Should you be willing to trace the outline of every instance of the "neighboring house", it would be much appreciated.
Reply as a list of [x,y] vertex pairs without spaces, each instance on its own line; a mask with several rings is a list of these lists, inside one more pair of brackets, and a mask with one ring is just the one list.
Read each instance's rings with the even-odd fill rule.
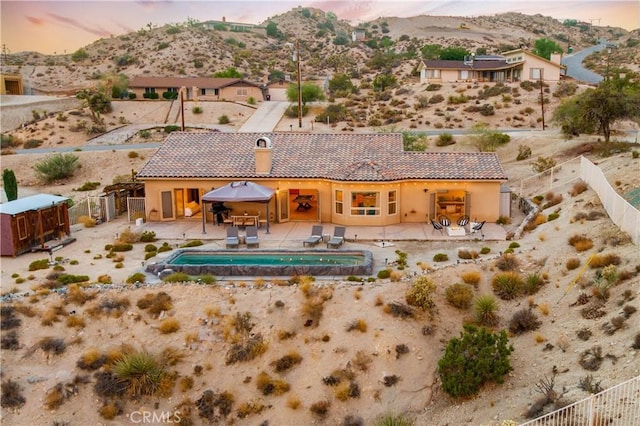
[[425,60],[421,62],[418,68],[421,83],[482,82],[505,82],[529,80],[559,81],[565,67],[560,64],[560,55],[552,55],[552,60],[547,60],[522,49],[517,49],[498,56],[470,56],[463,61],[447,60]]
[[184,87],[185,100],[221,100],[245,102],[250,96],[259,101],[263,99],[263,90],[261,84],[250,82],[240,78],[215,78],[193,77],[150,77],[138,76],[133,78],[129,85],[129,89],[134,93],[138,99],[142,99],[145,93],[157,93],[159,98],[162,99],[162,93],[167,92],[174,92],[179,93],[180,89]]
[[352,31],[352,40],[353,42],[364,41],[366,40],[366,30],[362,28],[356,28],[356,29]]
[[251,32],[254,28],[258,28],[259,26],[254,24],[246,23],[230,22],[226,21],[226,17],[222,17],[222,21],[215,20],[211,20],[203,22],[199,25],[207,29],[215,29],[224,26],[228,30],[235,32]]
[[[248,133],[194,133],[172,132],[137,174],[137,178],[145,182],[146,212],[149,220],[173,220],[185,217],[185,207],[191,202],[200,203],[203,194],[233,181],[249,180],[277,190],[271,203],[272,221],[304,220],[326,222],[344,225],[386,225],[413,222],[425,222],[444,213],[453,220],[465,214],[476,220],[496,221],[501,213],[501,184],[507,177],[496,154],[481,152],[404,152],[402,134],[329,134],[285,133],[252,134]],[[236,212],[257,211],[256,204],[247,203],[230,206]],[[206,220],[214,220],[209,212]]]
[[[45,194],[35,195],[0,204],[0,229],[2,236],[0,240],[0,256],[14,256],[34,250],[40,250],[64,244],[70,234],[70,225],[67,202],[69,198]],[[55,244],[46,244],[51,241]]]
[[0,95],[24,95],[23,83],[21,75],[17,74],[0,74],[1,85],[0,88]]

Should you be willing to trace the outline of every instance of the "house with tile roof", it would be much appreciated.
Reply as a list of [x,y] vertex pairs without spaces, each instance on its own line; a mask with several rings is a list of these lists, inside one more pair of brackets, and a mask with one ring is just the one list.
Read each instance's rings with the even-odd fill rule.
[[162,93],[167,92],[173,92],[177,93],[183,88],[185,95],[185,100],[221,100],[241,102],[246,102],[250,96],[257,100],[263,100],[263,89],[261,84],[252,82],[239,78],[229,78],[183,77],[169,77],[135,76],[129,84],[129,89],[134,93],[138,99],[144,98],[147,93],[157,93],[159,98],[162,99]]
[[[347,225],[370,225],[375,226],[427,221],[444,213],[453,220],[465,214],[476,220],[496,221],[500,213],[500,186],[507,176],[496,154],[488,152],[404,152],[402,135],[394,133],[356,134],[173,132],[136,175],[145,182],[146,216],[151,220],[175,220],[185,217],[185,205],[201,204],[203,194],[234,181],[251,181],[277,190],[270,203],[271,221],[307,220]],[[231,203],[232,214],[247,212],[256,215],[265,214],[265,206],[254,203]],[[214,220],[209,212],[206,220]]]
[[523,49],[517,49],[498,55],[481,55],[477,56],[471,55],[462,61],[452,60],[423,60],[418,67],[421,83],[487,82],[507,82],[527,80],[559,81],[564,73],[565,67],[560,64],[561,54],[553,54],[550,60],[537,56]]

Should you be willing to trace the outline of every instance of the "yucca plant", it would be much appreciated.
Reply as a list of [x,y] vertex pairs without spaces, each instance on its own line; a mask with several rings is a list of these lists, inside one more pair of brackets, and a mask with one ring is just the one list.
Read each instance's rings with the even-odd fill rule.
[[515,272],[503,272],[495,275],[492,281],[492,286],[495,293],[497,295],[504,300],[512,300],[521,294],[523,289],[524,283],[519,274]]
[[145,395],[150,396],[155,395],[159,390],[162,382],[166,374],[164,367],[155,356],[147,352],[134,352],[129,354],[124,354],[115,364],[113,369],[120,381],[124,382],[129,394],[136,397]]
[[481,325],[489,326],[493,326],[497,325],[499,321],[499,317],[497,314],[498,304],[495,298],[491,295],[484,295],[478,297],[475,302],[476,322]]

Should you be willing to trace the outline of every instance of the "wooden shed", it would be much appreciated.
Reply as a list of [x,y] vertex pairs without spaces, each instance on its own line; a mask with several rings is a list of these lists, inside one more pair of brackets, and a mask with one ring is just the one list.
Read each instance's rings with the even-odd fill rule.
[[46,194],[39,194],[22,198],[9,202],[0,204],[0,230],[2,237],[0,241],[0,256],[16,256],[31,251],[42,250],[47,251],[66,244],[76,239],[70,237],[70,226],[67,199],[69,198]]

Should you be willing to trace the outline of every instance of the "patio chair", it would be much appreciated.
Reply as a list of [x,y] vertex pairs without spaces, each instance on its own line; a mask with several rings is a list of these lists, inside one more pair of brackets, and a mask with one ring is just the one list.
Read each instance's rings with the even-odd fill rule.
[[457,221],[458,226],[464,227],[469,224],[469,216],[465,215],[460,217],[459,217]]
[[255,226],[247,226],[246,229],[246,234],[245,241],[248,247],[250,246],[254,246],[259,247],[258,230],[257,226],[253,225]]
[[331,247],[336,248],[342,245],[344,241],[345,238],[346,228],[341,226],[336,226],[334,229],[334,233],[330,240],[329,240],[327,244],[327,248]]
[[439,217],[439,222],[443,227],[447,227],[451,225],[451,221],[447,216],[443,215],[442,215],[440,216]]
[[303,241],[303,247],[307,245],[315,246],[315,245],[319,243],[322,239],[323,226],[321,225],[313,225],[312,227],[311,236],[307,238],[307,239]]
[[238,228],[234,226],[230,227],[227,227],[226,248],[234,247],[238,248],[239,246],[239,241]]
[[431,218],[431,223],[433,227],[433,232],[438,231],[442,234],[444,229],[442,225],[432,219]]
[[474,234],[475,233],[480,232],[483,239],[484,239],[484,235],[482,229],[486,221],[482,221],[482,222],[477,223],[472,226],[470,232],[470,234]]

